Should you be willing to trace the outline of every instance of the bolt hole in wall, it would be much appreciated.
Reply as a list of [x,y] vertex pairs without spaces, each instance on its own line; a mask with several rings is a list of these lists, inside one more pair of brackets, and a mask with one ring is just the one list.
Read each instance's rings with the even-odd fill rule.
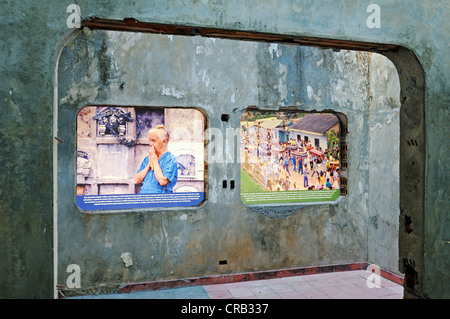
[[[228,187],[228,182],[227,180],[223,180],[222,184],[222,188],[225,189]],[[235,187],[235,182],[234,180],[230,180],[230,190],[233,190]]]
[[227,122],[229,121],[229,117],[231,117],[227,114],[223,114],[221,115],[221,119],[223,122]]

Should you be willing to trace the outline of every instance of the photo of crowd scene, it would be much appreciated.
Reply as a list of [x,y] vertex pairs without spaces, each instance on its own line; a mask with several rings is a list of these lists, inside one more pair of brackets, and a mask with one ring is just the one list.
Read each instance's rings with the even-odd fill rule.
[[326,113],[274,112],[252,111],[247,111],[242,116],[240,129],[241,145],[240,149],[241,163],[241,193],[250,193],[282,191],[296,191],[339,190],[339,120],[334,114]]

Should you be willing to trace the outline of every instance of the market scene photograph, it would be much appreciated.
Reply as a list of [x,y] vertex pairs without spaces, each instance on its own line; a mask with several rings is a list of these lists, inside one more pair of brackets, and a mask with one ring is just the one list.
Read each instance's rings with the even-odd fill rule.
[[[244,203],[259,203],[267,201],[280,200],[291,202],[334,200],[339,196],[339,120],[336,115],[327,113],[271,112],[247,111],[242,115],[240,128],[241,138],[240,152],[241,166],[241,192]],[[278,192],[297,191],[297,196],[292,196],[291,192],[289,197]],[[275,192],[268,197],[260,195],[269,192]]]

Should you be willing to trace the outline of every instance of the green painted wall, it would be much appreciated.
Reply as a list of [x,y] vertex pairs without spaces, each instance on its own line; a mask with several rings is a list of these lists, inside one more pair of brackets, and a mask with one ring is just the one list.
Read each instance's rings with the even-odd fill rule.
[[[399,74],[403,92],[424,92],[424,113],[418,115],[403,113],[400,123],[418,118],[418,129],[411,138],[419,139],[419,151],[411,151],[400,141],[401,154],[422,154],[416,162],[424,171],[423,177],[418,177],[418,192],[422,194],[423,206],[411,212],[414,238],[402,236],[402,215],[400,221],[400,252],[417,261],[414,266],[419,278],[417,295],[430,298],[448,297],[449,244],[448,209],[448,140],[445,134],[447,128],[449,95],[448,84],[449,65],[448,54],[448,2],[380,1],[381,15],[381,28],[367,28],[367,1],[191,1],[174,0],[170,1],[133,1],[130,5],[117,1],[79,1],[83,18],[92,16],[121,20],[129,16],[144,21],[274,33],[395,44],[407,49],[389,56],[400,69]],[[2,150],[0,157],[1,168],[0,213],[0,254],[3,258],[0,266],[2,297],[53,298],[53,277],[53,197],[59,185],[53,183],[54,118],[53,113],[54,103],[53,99],[57,53],[62,47],[69,30],[66,23],[70,1],[28,1],[18,2],[0,1],[0,9],[2,33],[0,42],[2,87],[0,87],[0,97],[3,102],[0,131]],[[208,214],[229,209],[225,193],[216,203],[187,216],[188,223],[179,224],[176,214],[155,213],[154,222],[174,228],[185,227],[192,228],[191,236],[198,236],[195,222]],[[260,228],[266,216],[246,212],[245,216],[234,213],[233,218],[254,221],[252,233],[267,232],[271,229]],[[143,213],[137,213],[127,218],[123,231],[136,231],[150,215]],[[94,229],[110,224],[105,214],[86,217],[86,224]],[[278,220],[273,224],[282,235],[295,233],[295,228],[288,218]],[[234,177],[235,167],[223,167],[212,175],[211,187],[220,187],[214,181],[225,175]],[[421,67],[414,66],[412,71],[407,68],[408,49],[413,52]],[[64,205],[67,194],[58,194],[58,205]],[[175,259],[167,258],[164,267],[171,269]],[[220,119],[211,119],[211,125],[221,126]],[[218,216],[218,225],[224,225],[231,220],[219,221],[224,216]],[[231,238],[235,242],[241,248],[242,242],[237,238]],[[60,145],[67,147],[71,143],[70,138]],[[326,214],[333,213],[333,209],[324,208]],[[199,246],[190,248],[201,252],[203,247]],[[197,271],[206,273],[212,269],[204,268]],[[400,94],[403,105],[409,104]],[[118,281],[126,281],[127,277],[120,277]],[[418,166],[408,168],[412,173]],[[197,261],[191,259],[192,265],[198,265]],[[423,69],[423,87],[420,80]],[[120,219],[119,214],[111,219]],[[411,185],[416,180],[410,178]],[[91,256],[95,260],[95,250]],[[400,179],[402,184],[402,167]]]

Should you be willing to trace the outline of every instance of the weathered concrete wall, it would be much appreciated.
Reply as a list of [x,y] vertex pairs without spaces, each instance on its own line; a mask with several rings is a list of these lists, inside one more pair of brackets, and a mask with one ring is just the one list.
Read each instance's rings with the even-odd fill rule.
[[[116,1],[86,1],[81,4],[82,15],[122,20],[125,16],[145,21],[295,35],[358,41],[396,44],[403,47],[398,51],[388,54],[398,69],[402,89],[400,119],[400,163],[400,177],[402,205],[409,206],[407,211],[401,210],[400,229],[400,260],[411,262],[410,266],[418,277],[416,295],[431,298],[450,296],[449,275],[448,178],[449,165],[447,159],[449,143],[444,133],[448,128],[449,81],[448,38],[449,20],[446,2],[427,2],[386,0],[379,3],[381,10],[381,28],[368,28],[366,23],[368,2],[360,1],[335,2],[330,0],[316,1],[193,1],[176,0],[170,1],[135,1],[131,3]],[[0,254],[3,258],[0,266],[2,297],[52,297],[54,288],[53,277],[53,250],[52,231],[54,226],[52,194],[56,194],[52,171],[52,154],[57,132],[53,132],[52,95],[56,55],[66,31],[67,2],[39,1],[1,2],[0,21],[2,29],[0,45],[2,85],[0,95],[3,105],[0,132],[2,146],[1,161],[0,224]],[[103,215],[86,217],[86,224],[93,228],[85,233],[90,236],[98,229],[114,231]],[[279,229],[281,238],[297,235],[289,222],[294,215],[272,224]],[[214,210],[203,210],[195,215],[187,213],[190,229],[202,230],[195,225]],[[233,212],[226,220],[215,215],[218,225],[227,226],[228,222],[240,220]],[[227,209],[224,199],[230,200],[231,195],[223,194],[215,209],[222,210]],[[136,230],[130,219],[117,230],[141,232]],[[413,233],[405,233],[405,216],[411,216]],[[174,215],[157,213],[164,226]],[[134,218],[137,225],[143,225],[142,220],[149,216],[137,213]],[[240,237],[226,243],[228,248],[239,242]],[[257,214],[246,214],[257,220],[267,218]],[[305,213],[304,224],[316,216]],[[225,171],[233,179],[234,166]],[[191,232],[191,238],[198,238],[200,232]],[[405,126],[416,126],[417,130],[405,130]],[[166,259],[165,267],[169,267],[173,259]],[[419,141],[412,146],[407,139]],[[77,215],[70,217],[76,220],[82,218]],[[193,249],[203,249],[200,243]],[[344,218],[330,209],[339,219]],[[82,243],[74,243],[74,247],[80,247]],[[93,261],[97,250],[92,250]],[[118,220],[120,215],[115,215],[112,219]],[[125,276],[118,281],[130,279]],[[411,198],[406,194],[411,189]],[[70,224],[69,219],[61,222]],[[415,209],[409,209],[416,202]]]
[[[371,133],[368,122],[374,127],[382,127],[391,120],[381,110],[386,100],[392,100],[392,107],[399,107],[399,85],[395,69],[388,59],[378,55],[345,50],[338,53],[328,50],[282,45],[215,39],[84,30],[65,45],[58,67],[59,123],[58,137],[64,141],[58,148],[58,170],[65,173],[58,175],[58,284],[65,286],[67,265],[74,263],[80,265],[84,277],[81,292],[90,289],[110,288],[123,283],[316,265],[335,264],[368,260],[368,242],[383,244],[384,251],[373,256],[375,262],[397,273],[398,250],[398,200],[392,199],[389,216],[380,215],[386,202],[371,194],[370,184],[374,184],[373,189],[379,189],[379,171],[385,172],[391,163],[397,165],[383,185],[384,192],[395,192],[398,186],[398,143],[388,134],[383,138],[377,135],[372,143],[378,150],[386,146],[391,152],[390,162],[370,162]],[[224,112],[231,115],[230,123],[239,123],[242,112],[249,106],[258,106],[262,109],[278,109],[286,105],[307,111],[321,111],[330,109],[347,115],[349,132],[349,193],[337,203],[291,208],[290,216],[282,218],[271,208],[263,209],[261,215],[243,206],[239,196],[239,164],[237,160],[208,164],[208,200],[201,208],[124,213],[116,212],[95,216],[79,212],[74,206],[73,177],[70,172],[74,159],[66,155],[74,153],[74,116],[86,104],[200,107],[208,115],[210,127],[223,129],[232,126],[217,121]],[[386,77],[378,81],[371,79],[369,63],[372,56],[377,58],[372,68]],[[220,189],[222,179],[236,180],[237,186],[234,191]],[[133,259],[133,266],[126,267],[119,256],[128,251]],[[379,232],[370,232],[371,227],[376,229],[377,217],[389,226]],[[237,146],[227,142],[229,147],[224,153],[234,152]],[[385,88],[386,79],[394,83],[394,88]],[[218,260],[228,261],[227,266],[219,266]],[[391,130],[399,130],[398,119]],[[369,219],[372,208],[375,221]],[[376,92],[377,99],[368,98]]]
[[400,135],[399,120],[400,103],[399,99],[400,93],[400,82],[394,66],[386,67],[386,58],[373,53],[370,57],[369,66],[369,78],[370,86],[368,94],[369,108],[368,126],[369,130],[369,158],[368,162],[369,170],[369,198],[368,203],[369,207],[368,240],[368,260],[383,268],[398,272],[398,260],[399,256],[398,243],[400,205],[399,200],[400,195],[399,174],[399,145]]
[[399,135],[400,83],[395,67],[391,62],[381,55],[359,52],[351,52],[344,50],[336,54],[329,50],[325,51],[305,48],[302,63],[303,75],[301,84],[306,92],[308,102],[315,111],[331,108],[345,113],[349,119],[350,152],[356,153],[349,158],[349,178],[354,192],[358,193],[364,212],[361,217],[367,225],[367,238],[368,260],[385,269],[398,273],[399,189]]

